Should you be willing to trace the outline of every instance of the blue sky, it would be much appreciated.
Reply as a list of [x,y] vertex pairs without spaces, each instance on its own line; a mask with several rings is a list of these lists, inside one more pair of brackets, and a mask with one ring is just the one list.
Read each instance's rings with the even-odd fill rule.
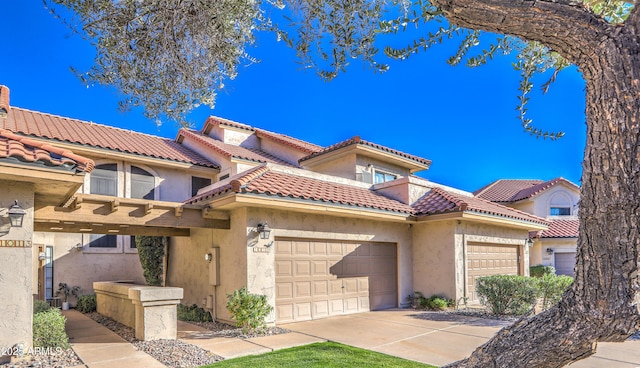
[[[579,184],[585,138],[584,83],[579,73],[574,69],[561,73],[558,81],[545,96],[535,95],[530,104],[530,115],[542,129],[565,131],[566,137],[558,141],[537,139],[524,133],[516,116],[518,73],[511,68],[512,59],[505,56],[479,68],[451,67],[444,62],[457,46],[453,41],[403,61],[391,62],[391,71],[377,75],[356,61],[346,73],[329,83],[323,81],[311,71],[303,71],[296,62],[295,53],[269,33],[258,36],[258,43],[250,52],[262,62],[240,69],[237,79],[225,83],[227,89],[219,94],[215,109],[201,107],[188,117],[199,129],[208,115],[215,115],[326,146],[359,135],[366,140],[432,160],[432,167],[419,175],[432,181],[471,191],[499,178],[549,179],[561,176]],[[70,71],[69,66],[85,71],[91,66],[94,51],[89,43],[74,35],[58,20],[49,14],[40,1],[8,1],[3,4],[3,55],[0,59],[0,82],[11,89],[11,105],[38,111],[174,138],[179,127],[168,121],[159,128],[138,110],[123,113],[118,110],[118,92],[112,88],[100,86],[85,87]]]

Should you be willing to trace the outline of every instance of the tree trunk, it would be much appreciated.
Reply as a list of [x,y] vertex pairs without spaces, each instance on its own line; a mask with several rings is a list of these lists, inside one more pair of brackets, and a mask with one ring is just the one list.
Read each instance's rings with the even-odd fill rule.
[[435,0],[452,23],[465,27],[509,34],[546,44],[577,65],[586,79],[587,139],[583,168],[579,233],[575,281],[557,306],[532,318],[522,320],[504,329],[465,360],[454,363],[449,367],[560,367],[594,354],[598,341],[621,342],[640,329],[640,162],[640,49],[638,26],[640,16],[635,8],[623,26],[611,26],[576,3],[565,0],[548,1],[502,0]]

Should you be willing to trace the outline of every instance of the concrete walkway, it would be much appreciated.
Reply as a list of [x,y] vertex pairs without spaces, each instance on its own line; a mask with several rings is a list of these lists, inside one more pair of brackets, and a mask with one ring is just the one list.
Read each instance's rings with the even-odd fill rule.
[[[212,332],[198,326],[183,322],[178,323],[178,336],[181,340],[198,346],[226,359],[248,355],[265,353],[280,349],[329,340],[412,360],[439,366],[464,358],[509,323],[501,321],[439,313],[419,312],[402,309],[372,312],[280,325],[294,332],[286,334],[245,339],[212,336]],[[124,340],[105,327],[76,311],[64,311],[67,321],[67,331],[73,348],[87,367],[165,367],[161,363]],[[628,341],[624,343],[600,343],[596,355],[572,365],[572,367],[585,368],[607,367],[640,368],[640,341]]]
[[[429,364],[440,366],[465,358],[502,328],[510,323],[500,321],[439,313],[418,312],[410,310],[389,310],[342,316],[319,320],[286,324],[280,327],[316,337]],[[640,341],[628,341],[624,343],[599,343],[596,355],[572,365],[570,367],[588,368],[605,367],[636,368],[640,367]]]
[[88,368],[103,368],[116,367],[126,368],[131,367],[160,368],[164,368],[165,366],[149,355],[136,349],[133,345],[126,341],[110,330],[81,313],[74,310],[63,311],[63,315],[67,318],[66,327],[66,331],[69,337],[72,348]]

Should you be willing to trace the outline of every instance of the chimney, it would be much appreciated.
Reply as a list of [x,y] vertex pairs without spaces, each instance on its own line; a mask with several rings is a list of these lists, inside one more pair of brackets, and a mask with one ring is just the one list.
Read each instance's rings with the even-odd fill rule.
[[9,92],[10,92],[8,87],[3,85],[0,85],[0,117],[6,117],[9,111],[10,107],[9,102],[10,102],[9,97]]

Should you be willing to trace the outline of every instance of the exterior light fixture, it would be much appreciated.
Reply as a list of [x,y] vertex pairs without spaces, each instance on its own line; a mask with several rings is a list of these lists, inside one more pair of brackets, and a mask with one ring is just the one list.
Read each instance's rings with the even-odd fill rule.
[[548,255],[552,255],[554,252],[555,251],[551,248],[547,248],[546,251],[546,252]]
[[212,255],[211,253],[207,253],[206,255],[205,253],[204,259],[205,257],[205,261],[210,262],[212,261]]
[[530,247],[532,247],[534,243],[534,240],[531,238],[527,238],[525,241],[527,246],[528,245]]
[[14,205],[13,205],[8,209],[7,213],[9,217],[10,221],[12,227],[22,227],[23,223],[23,220],[26,213],[26,211],[19,206],[17,202],[17,200],[15,200]]
[[271,230],[267,223],[265,221],[265,223],[257,225],[257,231],[260,236],[261,239],[269,239],[271,231]]

